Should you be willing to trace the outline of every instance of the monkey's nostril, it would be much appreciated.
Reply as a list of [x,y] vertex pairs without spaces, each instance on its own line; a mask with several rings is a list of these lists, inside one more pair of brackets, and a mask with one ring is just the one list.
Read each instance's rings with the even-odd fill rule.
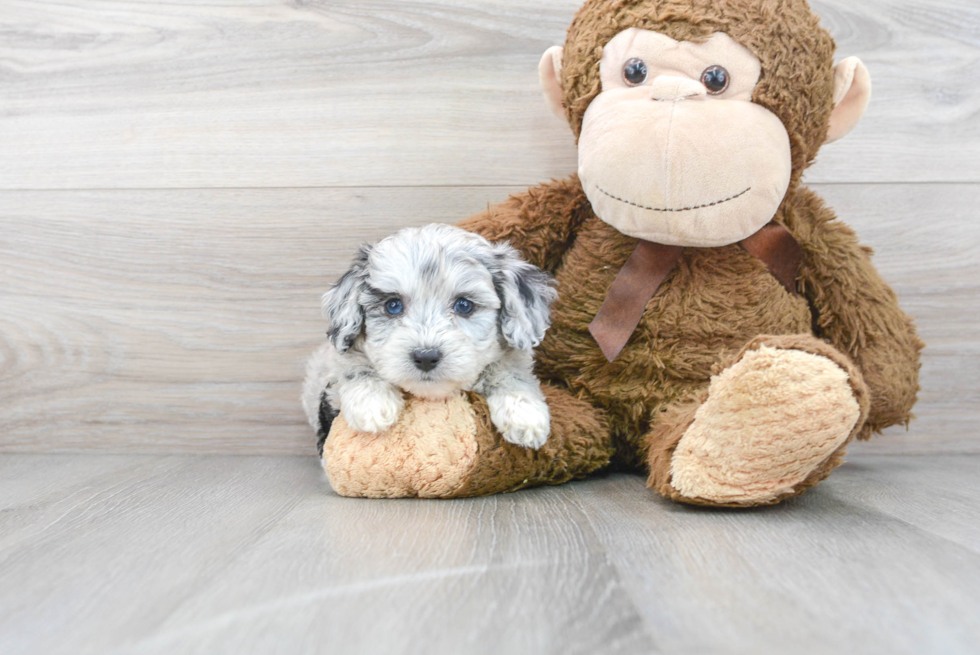
[[425,372],[433,370],[438,364],[442,356],[441,350],[435,349],[416,349],[413,353],[413,360],[417,368]]

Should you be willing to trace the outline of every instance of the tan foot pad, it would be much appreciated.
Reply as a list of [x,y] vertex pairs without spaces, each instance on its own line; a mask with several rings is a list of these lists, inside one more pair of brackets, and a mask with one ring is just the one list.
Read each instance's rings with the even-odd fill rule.
[[339,495],[353,497],[387,498],[408,497],[446,497],[458,490],[474,466],[477,454],[476,421],[473,408],[462,395],[442,401],[431,401],[409,398],[400,420],[389,431],[379,434],[360,433],[350,429],[342,415],[336,417],[324,446],[322,463],[332,487]]
[[748,504],[763,503],[790,492],[848,439],[861,414],[846,372],[828,358],[796,350],[778,349],[764,346],[747,352],[739,361],[712,379],[707,400],[696,412],[695,419],[679,442],[671,461],[672,486],[685,497],[721,503]]

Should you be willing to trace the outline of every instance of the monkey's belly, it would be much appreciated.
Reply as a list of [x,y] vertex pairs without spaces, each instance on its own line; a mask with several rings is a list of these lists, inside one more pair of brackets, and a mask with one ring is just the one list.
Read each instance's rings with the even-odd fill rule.
[[811,333],[811,313],[804,298],[790,295],[766,269],[764,264],[737,246],[685,250],[677,266],[647,305],[644,315],[622,353],[611,363],[607,362],[587,329],[621,267],[637,242],[598,228],[584,231],[566,257],[564,266],[556,273],[560,295],[552,310],[552,325],[537,353],[538,371],[543,378],[562,380],[575,392],[608,409],[614,431],[632,442],[639,439],[661,407],[707,384],[715,364],[726,355],[734,354],[754,336]]

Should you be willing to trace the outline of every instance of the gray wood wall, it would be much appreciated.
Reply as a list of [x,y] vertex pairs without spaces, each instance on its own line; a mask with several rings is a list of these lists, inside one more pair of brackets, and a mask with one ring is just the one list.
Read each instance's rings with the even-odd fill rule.
[[[343,270],[354,247],[406,225],[456,221],[521,188],[575,171],[574,143],[568,129],[549,114],[537,88],[536,64],[543,49],[561,41],[579,0],[490,1],[411,0],[149,2],[5,0],[0,7],[0,452],[84,450],[166,452],[309,453],[313,443],[297,401],[304,357],[323,336],[318,297]],[[927,342],[917,420],[909,431],[894,430],[867,447],[878,452],[980,452],[974,421],[980,399],[980,7],[975,0],[826,0],[812,3],[836,38],[841,56],[862,56],[875,81],[874,101],[864,121],[850,136],[826,148],[807,178],[877,252],[877,265],[896,288]]]

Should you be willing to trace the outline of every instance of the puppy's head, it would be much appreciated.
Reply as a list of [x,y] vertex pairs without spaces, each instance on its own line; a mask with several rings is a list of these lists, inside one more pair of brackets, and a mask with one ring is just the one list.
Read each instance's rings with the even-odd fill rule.
[[362,246],[350,269],[324,297],[324,313],[330,324],[329,337],[341,353],[355,347],[364,351],[381,377],[409,392],[422,397],[443,397],[475,383],[483,369],[509,348],[529,351],[540,342],[550,323],[549,306],[558,297],[547,274],[524,260],[508,244],[492,244],[481,237],[446,224],[403,229],[372,247]]

